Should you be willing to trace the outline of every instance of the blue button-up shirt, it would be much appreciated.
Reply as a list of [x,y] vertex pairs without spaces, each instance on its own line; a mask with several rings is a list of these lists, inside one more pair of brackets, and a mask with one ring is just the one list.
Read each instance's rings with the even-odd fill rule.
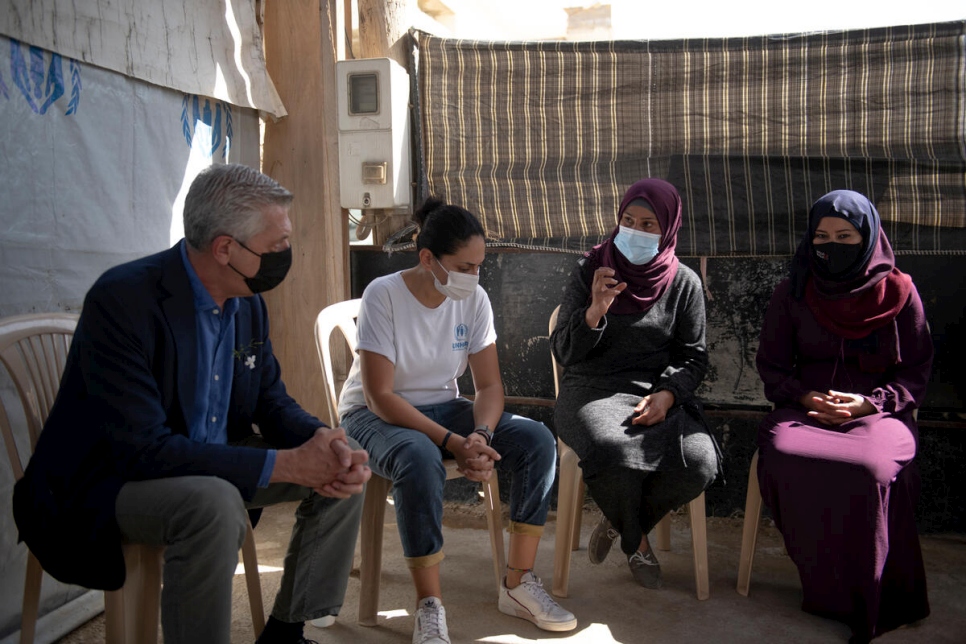
[[[238,301],[234,298],[229,298],[222,307],[218,307],[196,273],[187,256],[186,243],[183,239],[180,246],[181,255],[191,286],[196,314],[196,326],[198,342],[198,365],[193,408],[184,410],[190,438],[199,442],[227,444],[227,417],[232,385],[235,351],[233,346],[235,335],[235,315],[238,309]],[[266,450],[266,458],[258,483],[258,487],[267,487],[276,459],[276,450]]]

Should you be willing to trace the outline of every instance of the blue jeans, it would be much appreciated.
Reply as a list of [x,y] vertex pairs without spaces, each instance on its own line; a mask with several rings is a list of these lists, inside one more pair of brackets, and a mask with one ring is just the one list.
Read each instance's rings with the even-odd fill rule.
[[[437,564],[442,558],[442,526],[443,492],[446,475],[442,460],[450,455],[417,430],[391,425],[366,408],[361,408],[344,415],[340,424],[369,454],[369,465],[374,473],[392,481],[398,528],[405,557],[410,567],[423,567]],[[494,431],[492,446],[502,457],[496,464],[497,469],[513,473],[510,491],[510,531],[539,536],[546,520],[551,490],[555,478],[556,442],[548,427],[536,421],[504,412]],[[420,406],[416,409],[435,422],[461,436],[468,436],[474,430],[473,403],[466,399],[458,398],[443,404]]]

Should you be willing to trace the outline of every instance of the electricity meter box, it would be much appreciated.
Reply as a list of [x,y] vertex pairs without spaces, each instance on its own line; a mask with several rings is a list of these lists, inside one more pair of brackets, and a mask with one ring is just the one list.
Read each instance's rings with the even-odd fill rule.
[[338,85],[339,125],[340,200],[342,208],[365,209],[383,209],[406,208],[411,206],[409,95],[410,90],[409,75],[401,65],[389,58],[339,60],[336,65]]

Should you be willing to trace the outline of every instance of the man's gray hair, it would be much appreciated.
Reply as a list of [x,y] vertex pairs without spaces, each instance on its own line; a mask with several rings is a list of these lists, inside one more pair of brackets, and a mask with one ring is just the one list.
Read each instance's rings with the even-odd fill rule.
[[195,250],[206,250],[215,238],[222,235],[229,235],[242,242],[264,230],[266,224],[262,209],[272,205],[289,206],[293,199],[292,193],[271,178],[247,166],[238,164],[218,164],[206,168],[193,181],[186,197],[183,211],[184,231],[187,244]]

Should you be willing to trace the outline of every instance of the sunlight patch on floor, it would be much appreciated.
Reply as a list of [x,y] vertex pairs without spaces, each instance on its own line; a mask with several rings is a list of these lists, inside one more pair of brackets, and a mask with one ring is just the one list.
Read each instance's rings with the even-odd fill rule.
[[395,610],[383,611],[378,612],[378,616],[388,619],[392,619],[404,617],[408,617],[410,615],[408,611],[404,609]]
[[[258,569],[259,573],[281,572],[284,568],[279,567],[263,565],[259,564]],[[234,575],[241,575],[245,573],[245,568],[243,563],[239,562],[236,567]]]
[[570,633],[570,637],[562,636],[564,634],[555,634],[547,633],[547,637],[539,637],[535,639],[523,638],[514,634],[496,635],[482,638],[476,641],[498,644],[532,644],[544,642],[559,642],[572,641],[602,643],[617,641],[606,624],[593,623],[583,628],[579,627]]

